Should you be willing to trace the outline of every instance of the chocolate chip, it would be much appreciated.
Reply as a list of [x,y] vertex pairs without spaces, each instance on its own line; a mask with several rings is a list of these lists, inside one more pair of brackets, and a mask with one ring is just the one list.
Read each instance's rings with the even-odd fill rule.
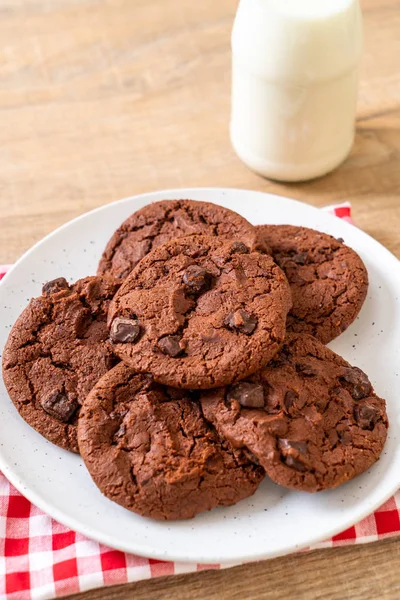
[[309,377],[317,375],[317,371],[312,367],[309,365],[305,363],[297,363],[295,369],[296,367],[296,372],[301,373],[302,376]]
[[286,456],[288,457],[284,457],[284,461],[286,464],[288,466],[295,469],[296,470],[301,472],[305,472],[306,470],[306,466],[299,460],[290,455]]
[[375,424],[379,418],[379,413],[375,406],[368,403],[363,403],[355,406],[354,413],[354,417],[361,429],[368,430],[373,430]]
[[178,336],[167,336],[159,340],[158,345],[159,349],[166,355],[174,358],[180,355],[183,351],[180,345],[181,338]]
[[308,257],[308,253],[306,252],[301,252],[303,253],[299,253],[295,254],[292,258],[292,261],[299,265],[305,265],[307,261]]
[[282,455],[282,459],[285,464],[290,467],[298,471],[302,472],[306,472],[306,467],[302,460],[301,456],[307,454],[307,445],[305,442],[301,442],[291,441],[287,439],[278,439],[278,445]]
[[74,399],[69,399],[66,393],[59,390],[54,390],[47,396],[40,401],[41,405],[45,412],[54,418],[64,423],[68,422],[79,406],[78,402]]
[[65,278],[61,277],[50,281],[46,283],[42,286],[42,294],[44,295],[48,295],[53,294],[59,292],[62,290],[70,289],[68,283]]
[[311,283],[306,278],[302,277],[302,275],[297,269],[286,270],[286,275],[290,284],[294,284],[303,285],[307,283]]
[[107,370],[111,370],[117,363],[118,365],[119,360],[117,357],[111,354],[108,354],[104,356],[105,366]]
[[237,310],[226,317],[224,324],[231,329],[235,329],[242,333],[247,335],[251,335],[254,331],[257,325],[258,321],[256,317],[243,310]]
[[345,391],[344,390],[342,387],[337,386],[329,390],[329,395],[335,398],[340,398]]
[[337,241],[340,243],[344,243],[344,239],[342,237],[338,237],[340,238],[337,238]]
[[184,284],[188,287],[190,292],[195,294],[199,294],[203,293],[208,290],[211,286],[212,279],[212,275],[205,269],[199,266],[195,265],[190,265],[186,270],[183,276],[183,280]]
[[249,450],[247,448],[243,448],[243,453],[249,460],[251,462],[259,466],[260,464],[258,457]]
[[298,393],[292,390],[290,390],[286,392],[284,400],[284,405],[287,411],[291,410],[290,409],[299,397]]
[[287,361],[291,358],[292,354],[289,345],[285,344],[282,348],[278,356]]
[[240,383],[233,385],[228,392],[228,401],[236,400],[242,407],[249,408],[263,408],[265,403],[264,398],[264,390],[263,385],[245,382],[240,382]]
[[271,366],[271,368],[278,368],[283,366],[287,364],[288,360],[289,362],[291,358],[291,353],[289,348],[286,344],[281,350],[275,357],[274,359],[270,361],[269,366]]
[[352,437],[349,431],[347,430],[338,430],[338,434],[340,439],[341,444],[347,446],[352,444]]
[[121,317],[116,317],[113,321],[111,325],[110,334],[110,338],[112,342],[117,343],[134,343],[137,339],[140,333],[140,326],[138,320]]
[[231,252],[232,254],[236,253],[243,254],[248,254],[250,251],[248,247],[242,242],[238,241],[232,243],[231,248]]
[[286,439],[279,439],[279,448],[284,452],[288,452],[292,450],[295,450],[304,455],[307,451],[307,444],[304,442],[299,442],[293,441]]
[[345,373],[341,378],[344,382],[349,383],[349,390],[352,396],[355,400],[359,400],[366,397],[370,395],[372,391],[372,386],[366,374],[360,369],[356,367],[352,367],[347,369]]

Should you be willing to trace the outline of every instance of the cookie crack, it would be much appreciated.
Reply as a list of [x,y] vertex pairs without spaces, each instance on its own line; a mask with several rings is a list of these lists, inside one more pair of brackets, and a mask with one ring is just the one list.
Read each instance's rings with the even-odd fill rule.
[[[155,233],[143,237],[143,240],[146,240],[150,242],[149,253],[153,248],[155,238],[161,234],[163,226],[167,223],[174,223],[176,212],[176,207],[166,208],[165,213],[162,219],[152,220],[151,222],[144,225],[138,225],[125,230],[123,230],[123,226],[113,235],[122,234],[122,236],[114,246],[109,258],[106,259],[109,266],[110,267],[115,256],[118,250],[123,243],[131,234],[141,230],[147,226],[152,226],[157,228]],[[208,222],[202,214],[197,217],[205,224],[212,229],[212,235],[217,236],[218,234],[218,225]],[[195,224],[194,214],[189,206],[185,205],[179,209],[182,209],[189,217]],[[125,275],[129,274],[130,270],[126,269],[123,274]],[[185,234],[184,230],[178,227],[179,232]],[[179,237],[186,237],[185,236],[177,236]],[[197,234],[200,235],[201,231]]]

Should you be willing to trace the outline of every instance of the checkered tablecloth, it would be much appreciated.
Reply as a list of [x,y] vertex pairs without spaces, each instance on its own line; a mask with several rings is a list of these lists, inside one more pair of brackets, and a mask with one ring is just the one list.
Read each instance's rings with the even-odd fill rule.
[[[22,496],[0,472],[0,600],[45,600],[85,591],[92,588],[137,581],[160,576],[177,574],[213,568],[220,569],[221,565],[207,565],[166,562],[146,558],[113,550],[88,539],[53,520]],[[316,545],[312,549],[370,542],[400,534],[400,491],[374,513],[353,527],[323,543]],[[326,208],[338,216],[351,222],[351,206],[347,204]],[[0,266],[0,280],[3,276],[9,266]]]

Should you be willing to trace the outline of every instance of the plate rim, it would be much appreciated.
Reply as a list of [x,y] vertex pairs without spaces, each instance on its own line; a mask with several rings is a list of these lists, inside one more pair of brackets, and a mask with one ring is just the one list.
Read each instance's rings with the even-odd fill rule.
[[[48,240],[71,225],[87,217],[101,212],[107,209],[108,207],[126,203],[138,199],[143,199],[149,196],[155,196],[159,194],[163,194],[168,195],[183,192],[181,199],[189,193],[206,192],[204,193],[223,192],[226,194],[240,192],[265,196],[279,200],[283,199],[304,207],[317,213],[330,205],[318,207],[290,197],[273,193],[245,188],[240,188],[214,187],[209,187],[170,188],[163,190],[155,190],[121,198],[94,208],[79,215],[64,223],[44,236],[24,252],[11,266],[0,282],[0,286],[21,262],[40,246]],[[398,261],[400,261],[391,251],[365,231],[356,227],[359,231],[371,241],[377,244],[387,253]],[[344,227],[350,229],[355,226],[342,219],[341,222]],[[335,219],[339,218],[327,211],[323,214],[329,219]],[[153,203],[151,200],[148,204]]]
[[[135,551],[111,536],[88,527],[84,523],[76,522],[76,518],[65,515],[63,511],[41,499],[40,495],[36,491],[25,488],[23,483],[5,459],[0,448],[0,469],[12,485],[33,504],[57,521],[76,532],[80,533],[93,540],[123,552],[134,553],[145,557],[176,562],[190,563],[201,562],[196,559],[188,559],[169,551],[167,556],[152,545],[148,546],[140,542],[135,542]],[[189,188],[173,188],[162,190],[156,190],[126,197],[100,206],[83,213],[66,222],[45,236],[25,252],[12,266],[0,283],[0,289],[14,271],[18,269],[21,263],[43,244],[68,227],[94,214],[100,213],[117,205],[148,198],[147,205],[159,199],[152,199],[161,194],[170,195],[174,194],[182,198],[187,197],[191,194],[209,193],[247,193],[279,200],[286,200],[306,208],[317,215],[325,207],[317,207],[293,198],[272,193],[242,188],[208,187],[191,187]],[[263,552],[248,553],[234,558],[221,559],[216,557],[206,562],[210,564],[226,564],[231,563],[240,564],[287,555],[301,550],[324,541],[344,531],[371,514],[391,497],[400,488],[400,477],[392,489],[358,513],[357,519],[349,518],[338,526],[328,527],[322,534],[311,536],[308,542],[303,544],[288,543],[285,550],[271,550]],[[370,241],[399,263],[399,259],[388,249],[366,232],[357,228],[359,233]],[[341,219],[341,226],[352,230],[355,226]],[[333,220],[339,218],[325,211],[324,217]]]

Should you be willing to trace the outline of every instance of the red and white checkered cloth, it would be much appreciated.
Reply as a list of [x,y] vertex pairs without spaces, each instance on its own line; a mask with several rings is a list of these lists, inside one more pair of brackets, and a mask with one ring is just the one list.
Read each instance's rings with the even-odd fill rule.
[[[0,600],[45,600],[85,591],[92,588],[125,583],[150,578],[213,568],[218,569],[221,565],[206,565],[166,562],[145,558],[116,551],[94,542],[58,523],[29,502],[0,474]],[[316,545],[312,549],[370,542],[400,534],[400,491],[377,511],[356,525],[326,542]],[[337,216],[351,222],[351,206],[347,204],[326,208]],[[8,266],[0,266],[0,280],[4,275]]]

